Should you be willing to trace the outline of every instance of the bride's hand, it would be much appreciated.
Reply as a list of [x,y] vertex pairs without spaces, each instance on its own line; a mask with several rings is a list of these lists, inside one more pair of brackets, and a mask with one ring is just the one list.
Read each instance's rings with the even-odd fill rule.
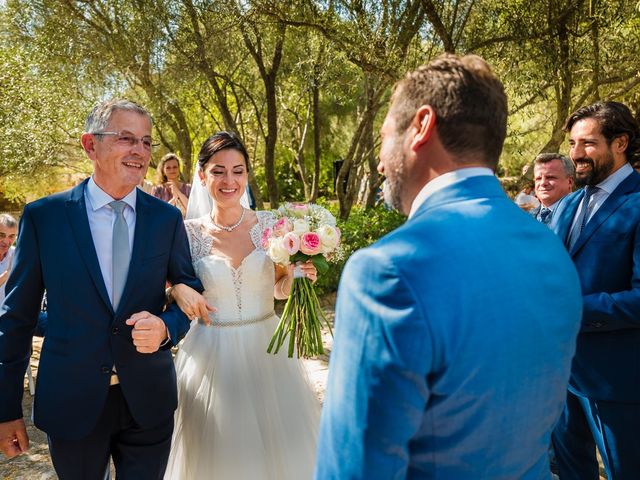
[[204,297],[199,293],[188,286],[183,284],[176,284],[171,289],[171,296],[175,301],[180,309],[185,313],[190,320],[194,320],[197,318],[201,318],[206,325],[210,325],[209,312],[215,312],[216,310],[213,306],[209,305]]
[[301,270],[302,276],[309,279],[314,284],[317,279],[317,270],[311,260],[306,261],[308,262],[297,264],[296,266]]

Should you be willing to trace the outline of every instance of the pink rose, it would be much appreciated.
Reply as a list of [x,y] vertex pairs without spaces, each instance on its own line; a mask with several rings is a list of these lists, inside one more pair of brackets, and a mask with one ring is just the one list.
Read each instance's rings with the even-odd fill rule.
[[299,251],[300,247],[300,241],[299,236],[292,232],[290,232],[284,235],[283,241],[284,247],[288,251],[289,255],[294,255]]
[[275,236],[282,237],[287,233],[288,233],[292,230],[292,226],[290,221],[286,217],[282,217],[274,224],[273,229],[273,233]]
[[321,249],[321,243],[320,238],[318,234],[313,232],[307,232],[301,236],[300,243],[300,251],[305,254],[312,256],[320,253]]
[[267,228],[263,231],[261,241],[262,248],[266,250],[268,246],[268,241],[272,234],[272,230],[271,228]]
[[295,204],[291,204],[291,210],[297,214],[298,215],[303,216],[307,214],[309,209],[309,208],[307,204],[297,204],[293,203]]

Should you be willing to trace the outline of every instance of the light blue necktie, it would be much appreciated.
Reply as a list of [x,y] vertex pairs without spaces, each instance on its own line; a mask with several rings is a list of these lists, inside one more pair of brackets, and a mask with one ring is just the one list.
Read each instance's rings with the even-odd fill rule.
[[112,248],[112,303],[114,310],[117,310],[126,282],[129,267],[130,257],[129,234],[128,227],[123,213],[126,203],[122,201],[114,201],[109,203],[117,216],[113,225]]
[[591,200],[593,195],[599,190],[599,187],[593,186],[585,186],[585,194],[583,198],[581,210],[579,214],[579,221],[577,221],[570,235],[569,244],[569,249],[572,249],[583,230],[589,219],[591,208],[590,200]]

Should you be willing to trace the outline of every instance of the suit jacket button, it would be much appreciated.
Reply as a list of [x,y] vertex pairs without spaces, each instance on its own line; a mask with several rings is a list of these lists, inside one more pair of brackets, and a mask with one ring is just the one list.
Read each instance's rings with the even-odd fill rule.
[[114,327],[113,329],[112,327],[112,334],[115,335],[119,334],[119,329],[118,327]]
[[111,373],[111,367],[106,366],[102,366],[101,369],[102,373],[107,374]]

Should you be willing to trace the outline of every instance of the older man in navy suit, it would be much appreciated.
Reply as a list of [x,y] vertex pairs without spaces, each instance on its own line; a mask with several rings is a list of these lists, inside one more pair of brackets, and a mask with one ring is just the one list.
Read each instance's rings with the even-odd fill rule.
[[98,105],[90,114],[80,142],[95,168],[92,177],[72,190],[38,200],[24,208],[13,269],[7,285],[7,296],[0,315],[0,449],[11,458],[29,447],[21,407],[24,376],[43,291],[47,290],[48,326],[41,354],[34,410],[35,425],[47,433],[53,464],[61,480],[108,478],[109,457],[113,458],[118,479],[162,479],[169,454],[177,396],[175,373],[170,348],[188,331],[188,318],[173,304],[165,309],[165,281],[187,284],[200,291],[202,287],[194,274],[181,214],[177,209],[146,194],[136,188],[146,172],[151,154],[151,118],[143,108],[126,100],[113,100]]
[[[409,74],[396,86],[382,130],[379,170],[388,178],[388,201],[410,216],[408,222],[372,246],[356,253],[348,262],[339,288],[334,347],[331,358],[327,397],[322,416],[316,479],[541,479],[550,477],[547,452],[552,428],[561,412],[580,319],[581,301],[577,274],[560,240],[546,227],[519,209],[505,194],[494,174],[506,132],[507,104],[502,85],[480,57],[445,55]],[[531,284],[530,272],[554,272]]]
[[627,106],[616,102],[600,102],[579,109],[570,116],[564,129],[569,132],[570,155],[576,166],[576,184],[584,187],[567,198],[557,228],[558,234],[565,242],[580,276],[584,303],[583,318],[572,368],[566,407],[552,437],[561,479],[594,480],[599,479],[598,464],[595,453],[597,446],[610,480],[640,478],[640,177],[630,165],[640,154],[640,128]]

